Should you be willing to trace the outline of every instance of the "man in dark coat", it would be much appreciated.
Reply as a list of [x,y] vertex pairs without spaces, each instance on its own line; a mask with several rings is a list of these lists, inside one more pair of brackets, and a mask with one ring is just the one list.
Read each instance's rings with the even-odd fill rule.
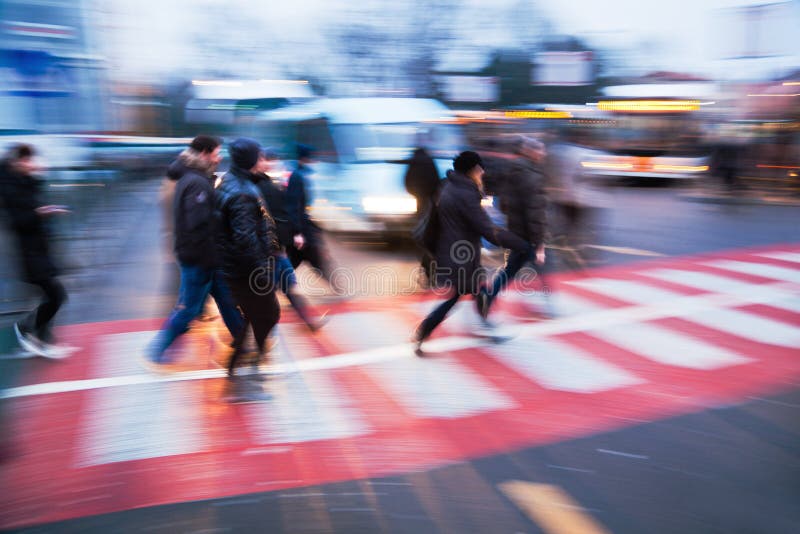
[[[267,350],[266,340],[280,318],[280,308],[275,294],[274,273],[276,257],[281,253],[274,222],[268,212],[256,182],[261,148],[256,140],[246,138],[238,138],[229,145],[232,166],[222,179],[217,192],[216,206],[220,225],[219,246],[222,268],[236,301],[243,311],[247,322],[251,325],[260,357]],[[228,367],[228,375],[232,378],[242,350],[243,335],[235,341],[235,350]]]
[[297,148],[297,167],[290,177],[288,183],[285,197],[286,201],[286,210],[292,233],[292,245],[287,249],[288,255],[294,270],[304,261],[308,261],[314,268],[319,270],[324,278],[331,283],[331,268],[329,256],[324,243],[321,230],[310,217],[308,209],[312,204],[311,174],[313,173],[312,165],[314,154],[314,148],[300,143]]
[[259,159],[258,170],[254,174],[255,182],[258,187],[265,202],[268,211],[275,223],[277,236],[281,249],[280,254],[275,256],[274,280],[278,288],[284,293],[297,314],[313,333],[323,326],[323,321],[312,318],[307,301],[299,291],[296,275],[291,263],[284,251],[291,248],[293,237],[286,207],[286,190],[276,177],[271,176],[273,167],[278,161],[278,156],[274,151],[266,149]]
[[213,185],[213,172],[221,160],[220,151],[221,142],[213,137],[201,135],[196,137],[188,147],[169,168],[168,175],[178,178],[175,188],[172,210],[175,254],[180,267],[181,283],[178,303],[159,334],[150,346],[149,364],[165,364],[164,353],[174,340],[188,330],[190,324],[201,312],[208,296],[212,296],[216,301],[223,319],[231,335],[236,339],[244,328],[244,320],[236,306],[230,290],[220,271],[216,252],[215,192]]
[[34,160],[35,154],[33,147],[23,144],[12,146],[5,159],[0,162],[0,198],[8,215],[10,225],[18,246],[25,281],[40,288],[44,297],[39,306],[14,326],[15,333],[22,348],[30,353],[53,358],[65,357],[71,352],[52,345],[51,321],[66,300],[66,291],[56,277],[58,272],[50,254],[47,226],[44,219],[50,216],[68,212],[63,206],[43,205],[40,200],[43,181],[35,175],[38,169]]
[[481,315],[485,318],[495,297],[519,272],[526,263],[543,266],[545,261],[545,240],[547,219],[546,215],[547,201],[544,187],[546,179],[540,167],[546,155],[545,145],[535,139],[521,136],[515,139],[511,148],[515,156],[508,160],[500,188],[500,208],[507,217],[507,229],[530,244],[530,250],[525,252],[513,251],[509,254],[505,265],[496,277]]
[[447,289],[450,294],[449,298],[430,313],[417,328],[414,338],[417,353],[421,355],[421,345],[445,318],[447,314],[463,295],[474,295],[480,311],[485,305],[486,289],[481,283],[486,279],[480,264],[481,236],[494,244],[527,253],[531,245],[512,233],[493,225],[480,203],[483,193],[482,177],[484,172],[480,155],[471,151],[464,151],[454,161],[454,172],[449,174],[438,201],[438,214],[440,233],[437,245],[434,284]]

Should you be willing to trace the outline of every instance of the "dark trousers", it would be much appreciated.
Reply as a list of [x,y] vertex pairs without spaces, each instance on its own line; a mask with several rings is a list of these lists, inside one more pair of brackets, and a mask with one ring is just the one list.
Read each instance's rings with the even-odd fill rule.
[[499,271],[495,278],[490,292],[488,296],[488,304],[486,308],[487,312],[498,293],[504,289],[510,281],[514,279],[524,266],[528,264],[535,268],[536,276],[542,280],[542,285],[546,287],[544,276],[546,272],[546,263],[540,266],[536,264],[536,250],[539,246],[533,246],[529,252],[510,251],[505,266]]
[[[273,289],[264,292],[253,289],[248,279],[230,279],[229,284],[235,300],[244,313],[245,319],[252,328],[258,351],[263,354],[269,334],[280,318],[280,307]],[[242,353],[242,347],[246,330],[246,327],[234,341],[234,352],[229,363],[229,373],[232,374]]]
[[67,295],[65,289],[55,277],[39,280],[29,282],[39,287],[43,293],[43,299],[39,306],[31,312],[22,320],[21,325],[24,330],[34,333],[37,337],[43,341],[48,342],[52,341],[52,337],[50,329],[50,323],[53,318],[67,299]]
[[[423,320],[418,329],[416,335],[419,340],[426,340],[438,326],[443,322],[447,315],[461,297],[465,296],[465,293],[455,292],[450,297],[439,305]],[[486,298],[486,288],[480,288],[482,289],[474,296],[479,313],[481,308],[479,304],[481,298]]]
[[312,267],[319,270],[326,281],[331,282],[331,270],[330,259],[321,236],[316,236],[307,240],[302,250],[299,250],[293,247],[288,250],[287,253],[292,266],[295,270],[303,261],[307,261]]

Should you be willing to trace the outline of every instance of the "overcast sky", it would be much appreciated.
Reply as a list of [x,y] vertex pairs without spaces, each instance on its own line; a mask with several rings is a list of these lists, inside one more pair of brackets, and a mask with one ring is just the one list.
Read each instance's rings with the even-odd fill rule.
[[[753,43],[745,45],[746,35],[755,25],[745,23],[747,17],[720,10],[736,6],[774,3],[767,0],[540,0],[535,4],[547,14],[559,32],[586,37],[593,45],[620,50],[639,50],[623,58],[641,68],[687,71],[710,75],[725,74],[720,58],[751,51],[776,54],[782,58],[758,61],[761,66],[769,62],[787,62],[787,53],[795,63],[800,56],[800,41],[795,37],[800,23],[800,0],[784,2],[791,7],[771,13],[772,20],[763,22],[760,37],[749,37]],[[209,35],[208,47],[220,42],[249,44],[237,30],[244,22],[258,21],[264,40],[270,43],[277,54],[281,44],[290,43],[292,50],[321,41],[320,30],[335,21],[348,25],[358,12],[371,7],[403,4],[402,0],[388,4],[382,0],[363,0],[357,4],[339,0],[245,1],[241,0],[115,0],[117,13],[106,17],[106,26],[113,37],[112,54],[122,71],[144,73],[160,69],[177,69],[192,61],[200,61],[197,39],[187,39],[189,33]],[[512,38],[504,28],[476,19],[464,20],[462,8],[452,14],[453,24],[463,27],[476,46],[509,45]],[[520,0],[467,0],[472,7],[490,14],[499,12],[503,7],[518,6]],[[424,10],[425,1],[410,4]],[[256,64],[265,69],[268,58]],[[386,25],[392,24],[391,14],[387,14]],[[209,24],[209,13],[213,13],[214,23]]]

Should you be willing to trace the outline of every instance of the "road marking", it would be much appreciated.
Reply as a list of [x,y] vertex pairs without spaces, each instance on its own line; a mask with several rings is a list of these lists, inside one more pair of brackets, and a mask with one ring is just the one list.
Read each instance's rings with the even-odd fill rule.
[[77,466],[82,467],[119,462],[194,453],[205,450],[207,443],[203,420],[195,400],[198,392],[191,383],[179,383],[176,387],[161,383],[152,383],[138,388],[127,387],[111,389],[105,388],[92,391],[88,405],[92,410],[83,417],[84,422],[79,439]]
[[770,252],[766,253],[760,253],[756,255],[772,259],[776,259],[789,262],[800,263],[800,252]]
[[517,338],[509,342],[484,350],[495,358],[547,389],[584,393],[594,393],[642,383],[643,381],[626,371],[589,355],[564,343],[550,340],[542,340],[527,338]]
[[648,250],[625,247],[608,246],[587,244],[585,247],[619,254],[649,257],[665,257],[665,254],[660,253]]
[[514,408],[515,402],[494,388],[470,370],[449,359],[435,359],[407,358],[404,359],[366,366],[364,370],[381,383],[382,389],[390,392],[397,401],[418,417],[457,418],[493,411]]
[[587,513],[586,509],[582,507],[565,492],[557,486],[514,480],[500,483],[497,487],[537,525],[548,534],[605,534],[610,533],[603,526]]
[[[722,308],[755,304],[769,304],[786,299],[786,292],[795,290],[796,284],[774,283],[733,290],[726,294],[709,294],[679,297],[653,305],[631,306],[530,324],[518,327],[520,336],[535,337],[570,333],[602,328],[613,325],[634,323],[672,317],[684,318],[689,313],[711,315],[728,310]],[[15,398],[131,385],[213,379],[223,378],[227,375],[224,369],[179,372],[164,376],[146,374],[68,381],[39,383],[0,390],[0,398]],[[415,358],[412,344],[405,343],[305,360],[292,365],[276,364],[269,367],[267,374],[274,375],[300,371],[317,371],[378,363],[407,358]],[[428,341],[425,345],[426,352],[456,351],[487,346],[487,342],[480,338],[461,336],[451,336]]]
[[737,272],[794,283],[800,283],[800,270],[766,264],[728,260],[719,260],[705,263],[707,265],[725,270]]
[[369,426],[363,421],[357,408],[348,402],[348,397],[337,390],[327,373],[290,373],[277,380],[270,381],[267,389],[273,398],[267,402],[247,405],[243,407],[246,422],[253,436],[254,443],[261,444],[293,443],[319,440],[355,437],[369,432]]
[[786,347],[795,349],[800,348],[800,328],[751,313],[737,310],[721,309],[713,313],[699,312],[688,313],[681,318],[721,331],[761,343]]
[[743,281],[716,274],[704,272],[684,270],[666,269],[659,269],[657,270],[647,270],[640,273],[645,276],[666,281],[677,284],[711,292],[724,293],[729,293],[741,291],[747,291],[755,287],[765,287],[762,285]]
[[661,364],[701,370],[709,370],[748,363],[754,360],[669,329],[652,324],[638,323],[631,325],[617,325],[587,332],[592,336],[605,340],[626,350]]
[[673,299],[681,295],[680,294],[644,283],[635,281],[610,279],[598,278],[600,279],[581,280],[569,282],[568,283],[594,292],[620,300],[638,304],[650,304]]
[[641,455],[612,450],[598,448],[596,451],[601,453],[629,458],[649,460],[649,456],[645,455]]

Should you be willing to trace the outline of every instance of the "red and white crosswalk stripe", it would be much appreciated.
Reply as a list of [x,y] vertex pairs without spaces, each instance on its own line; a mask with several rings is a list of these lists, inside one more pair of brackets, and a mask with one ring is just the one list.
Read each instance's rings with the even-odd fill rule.
[[[800,247],[789,246],[695,258],[658,261],[577,276],[554,277],[557,289],[552,301],[560,317],[550,322],[531,318],[528,303],[539,298],[511,289],[497,301],[501,321],[518,321],[514,340],[496,345],[470,335],[475,316],[474,305],[465,299],[427,345],[430,358],[415,358],[408,338],[418,320],[436,304],[435,299],[399,298],[341,307],[320,335],[312,336],[298,323],[281,323],[266,388],[272,398],[260,404],[232,405],[224,403],[224,370],[210,364],[210,356],[224,347],[223,341],[203,327],[184,336],[178,350],[194,355],[197,369],[161,378],[142,373],[137,362],[159,326],[157,320],[68,327],[64,333],[82,339],[84,353],[62,367],[35,370],[20,386],[0,392],[11,407],[22,446],[38,452],[3,466],[0,481],[18,497],[0,511],[0,528],[155,504],[275,489],[430,467],[467,458],[613,428],[633,419],[652,420],[796,384],[800,373]],[[39,502],[55,499],[60,506],[39,506]],[[118,489],[134,480],[134,490]]]

